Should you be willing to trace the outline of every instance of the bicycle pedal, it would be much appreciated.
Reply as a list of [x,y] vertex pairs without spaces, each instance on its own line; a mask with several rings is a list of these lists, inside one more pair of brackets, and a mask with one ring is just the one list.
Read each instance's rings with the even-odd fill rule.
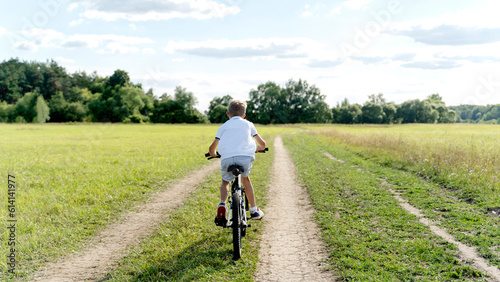
[[216,226],[219,226],[226,227],[226,220],[223,218],[218,218],[216,217],[214,221],[214,224],[215,222]]

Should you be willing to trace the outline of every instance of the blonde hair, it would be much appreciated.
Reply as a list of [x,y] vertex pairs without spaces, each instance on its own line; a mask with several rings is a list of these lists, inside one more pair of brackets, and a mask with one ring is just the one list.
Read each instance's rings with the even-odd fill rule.
[[237,100],[232,100],[228,107],[227,113],[228,112],[230,116],[239,116],[243,117],[245,115],[246,111],[247,105],[245,102]]

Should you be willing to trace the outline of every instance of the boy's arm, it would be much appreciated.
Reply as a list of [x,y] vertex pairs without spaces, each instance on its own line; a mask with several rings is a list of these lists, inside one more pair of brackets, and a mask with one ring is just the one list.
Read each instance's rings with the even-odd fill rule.
[[212,158],[213,157],[217,157],[216,149],[218,145],[219,141],[219,140],[217,137],[210,146],[209,148],[209,152]]
[[266,144],[265,139],[264,141],[260,135],[255,135],[254,137],[257,142],[257,147],[256,152],[259,151],[264,150],[266,148]]

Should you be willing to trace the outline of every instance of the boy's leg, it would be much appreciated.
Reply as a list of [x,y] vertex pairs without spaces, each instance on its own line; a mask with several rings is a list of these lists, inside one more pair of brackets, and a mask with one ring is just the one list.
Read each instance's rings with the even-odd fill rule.
[[256,205],[254,190],[249,177],[242,177],[242,180],[248,200],[250,204],[250,219],[257,220],[261,220],[259,219],[263,218],[264,214]]
[[242,183],[245,188],[245,192],[247,196],[248,200],[250,204],[250,207],[256,207],[256,202],[253,187],[249,176],[247,177],[241,177]]
[[216,225],[223,226],[225,226],[225,221],[227,220],[226,216],[227,212],[226,205],[225,203],[228,195],[228,192],[229,182],[222,180],[220,191],[221,202],[219,204],[217,208],[217,215],[215,221]]
[[225,203],[227,199],[228,195],[229,183],[228,181],[222,180],[221,186],[220,189],[220,193],[221,203],[223,202]]

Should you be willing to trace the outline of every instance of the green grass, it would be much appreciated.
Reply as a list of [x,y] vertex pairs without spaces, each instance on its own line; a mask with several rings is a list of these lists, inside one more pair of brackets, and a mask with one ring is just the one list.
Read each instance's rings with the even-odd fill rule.
[[[334,148],[341,148],[337,154],[355,164],[360,165],[374,172],[380,177],[387,178],[391,183],[396,185],[405,198],[409,200],[411,204],[422,210],[425,215],[444,227],[458,240],[468,245],[477,247],[479,254],[493,265],[500,266],[500,223],[498,219],[498,191],[490,188],[495,186],[496,179],[481,179],[483,185],[477,185],[478,178],[458,183],[453,177],[436,177],[434,169],[424,170],[419,162],[407,161],[400,158],[396,154],[392,155],[390,150],[377,150],[373,147],[358,145],[349,145],[341,140],[332,139],[330,135],[317,135],[323,142]],[[480,140],[482,136],[478,134],[483,126],[476,130],[475,139]],[[496,133],[494,132],[487,132],[486,136]],[[480,158],[480,155],[471,157]]]
[[[316,217],[322,229],[322,233],[330,254],[330,262],[334,271],[348,281],[442,281],[458,279],[464,281],[483,280],[483,274],[457,259],[457,251],[455,246],[432,234],[428,228],[418,222],[418,218],[404,211],[386,188],[377,177],[387,177],[392,184],[401,185],[393,189],[402,190],[406,189],[416,191],[421,189],[422,180],[413,174],[391,169],[373,169],[379,166],[361,158],[355,153],[340,145],[334,147],[329,143],[322,141],[320,137],[307,134],[285,135],[285,144],[291,152],[299,172],[300,179],[307,187],[317,212]],[[322,151],[328,152],[338,158],[348,162],[344,165],[323,156]],[[350,165],[357,165],[365,169],[363,173]],[[409,179],[405,184],[399,183],[394,179]],[[373,170],[375,175],[369,174],[367,170]],[[432,189],[432,185],[422,189]]]
[[[17,187],[16,201],[17,231],[16,241],[17,263],[16,272],[18,277],[25,277],[45,262],[52,261],[57,257],[76,251],[95,233],[117,219],[119,214],[148,199],[153,192],[164,189],[189,172],[207,164],[203,157],[215,135],[218,125],[137,125],[111,124],[52,124],[38,125],[0,124],[0,150],[1,154],[0,169],[3,173],[0,179],[0,187],[5,187],[0,193],[0,199],[5,208],[0,214],[0,221],[7,223],[7,174],[15,174]],[[258,127],[260,134],[294,130],[293,128],[277,127]],[[6,228],[1,231],[0,253],[5,256],[9,250],[5,240],[8,234]],[[0,260],[0,279],[5,278],[7,268],[5,260]]]
[[344,151],[350,152],[345,158],[368,167],[373,171],[378,171],[379,175],[398,185],[405,197],[415,206],[423,210],[426,216],[439,223],[461,242],[478,248],[479,254],[493,265],[500,266],[500,182],[497,175],[500,164],[500,127],[488,125],[409,125],[403,126],[375,127],[377,126],[339,127],[333,135],[331,130],[322,131],[318,136],[324,142],[335,148],[342,147]]
[[[456,247],[433,235],[416,217],[405,212],[377,178],[384,178],[410,202],[438,225],[445,228],[459,241],[478,248],[480,255],[496,266],[500,266],[500,221],[492,212],[499,208],[500,190],[497,174],[500,158],[498,144],[500,128],[490,126],[432,125],[384,126],[325,126],[305,125],[311,132],[284,136],[285,145],[291,152],[302,182],[306,185],[317,210],[316,217],[322,228],[322,235],[328,247],[333,271],[349,281],[482,281],[484,275],[458,259]],[[17,275],[24,279],[46,262],[79,250],[98,231],[117,219],[120,214],[145,201],[156,191],[164,189],[190,172],[209,163],[203,157],[214,137],[218,125],[149,125],[93,124],[36,125],[0,124],[0,171],[4,172],[0,178],[0,200],[7,206],[7,173],[16,175],[17,237]],[[132,248],[132,253],[120,262],[120,266],[106,278],[111,281],[230,280],[250,281],[256,268],[261,222],[254,223],[243,243],[243,259],[232,261],[231,233],[212,224],[218,199],[220,178],[218,171],[201,184],[187,201],[145,239]],[[273,153],[258,155],[252,171],[252,181],[256,187],[259,206],[265,205]],[[273,134],[296,131],[292,126],[256,126],[271,146]],[[2,256],[8,253],[6,227],[0,232]],[[0,260],[0,279],[6,279],[6,260]],[[347,163],[335,162],[322,155],[324,150]],[[8,215],[5,207],[0,214],[0,221],[6,223]],[[365,172],[360,172],[350,165],[362,167]]]
[[[232,236],[231,229],[222,229],[213,223],[216,207],[219,201],[220,172],[216,172],[200,185],[189,200],[178,210],[167,219],[150,237],[145,239],[141,244],[134,248],[132,254],[120,262],[121,266],[109,275],[107,280],[112,281],[244,281],[251,281],[257,265],[259,236],[262,231],[262,222],[252,221],[252,227],[247,229],[247,234],[242,241],[243,246],[242,257],[239,261],[232,261]],[[251,174],[252,182],[256,190],[258,206],[265,207],[267,186],[269,182],[273,153],[257,154]],[[269,147],[271,147],[272,140],[264,135]]]
[[390,165],[413,171],[451,188],[460,189],[464,198],[470,198],[477,202],[482,202],[485,208],[500,202],[500,181],[498,173],[500,166],[500,126],[490,125],[449,124],[447,125],[413,125],[391,126],[341,126],[315,127],[317,132],[332,142],[332,145],[343,144],[350,145],[362,148],[365,152],[383,156],[383,161]]

